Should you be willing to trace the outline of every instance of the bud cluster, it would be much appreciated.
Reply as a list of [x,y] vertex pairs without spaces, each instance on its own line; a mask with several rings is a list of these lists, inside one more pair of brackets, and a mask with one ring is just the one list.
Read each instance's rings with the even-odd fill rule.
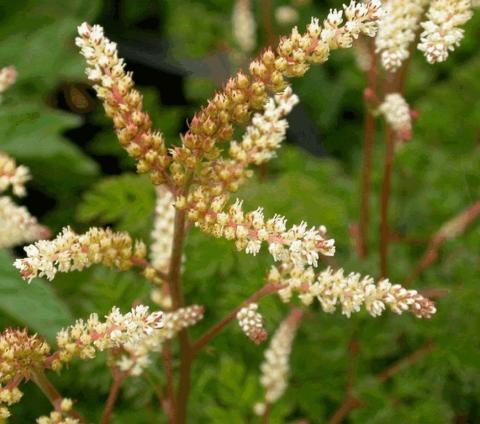
[[23,259],[17,259],[14,264],[20,271],[22,278],[30,282],[33,278],[46,276],[47,280],[53,280],[57,272],[67,272],[84,269],[95,264],[102,264],[109,267],[113,267],[123,270],[129,269],[135,264],[135,260],[143,259],[146,255],[146,247],[141,241],[134,242],[128,234],[123,232],[113,232],[109,229],[92,228],[84,234],[79,235],[72,231],[70,227],[66,227],[53,241],[41,240],[24,248],[28,256]]
[[49,416],[42,416],[36,419],[37,424],[78,424],[81,422],[76,418],[71,417],[70,412],[73,407],[73,401],[68,398],[63,398],[60,403],[58,409],[51,412]]
[[464,34],[464,30],[460,27],[466,23],[473,16],[471,0],[433,0],[430,5],[427,15],[427,20],[421,24],[423,28],[418,46],[418,49],[423,52],[428,62],[431,63],[441,62],[446,60],[450,51],[453,51],[460,43]]
[[4,196],[0,196],[0,249],[5,248],[9,248],[26,242],[30,242],[48,237],[49,229],[39,224],[36,218],[31,215],[25,207],[16,205],[9,197]]
[[15,67],[11,66],[7,66],[0,69],[0,101],[2,100],[2,96],[1,98],[2,93],[6,91],[9,87],[15,83],[17,77],[17,73]]
[[410,55],[409,49],[411,43],[415,40],[422,16],[428,3],[428,0],[387,0],[385,6],[386,12],[380,21],[379,26],[378,33],[375,40],[376,46],[376,53],[380,53],[380,57],[384,68],[391,72],[395,72]]
[[123,59],[118,58],[117,45],[104,36],[103,28],[98,25],[90,26],[86,22],[78,27],[79,37],[75,38],[77,46],[81,48],[81,53],[86,59],[89,66],[86,71],[88,78],[95,83],[94,87],[98,95],[104,102],[105,110],[108,116],[112,118],[119,141],[131,156],[138,160],[137,168],[140,173],[149,172],[153,182],[159,184],[165,181],[165,170],[171,160],[167,154],[164,138],[160,133],[152,131],[152,124],[149,115],[143,111],[143,103],[141,94],[133,88],[134,84],[130,73],[125,72]]
[[412,122],[410,108],[403,96],[399,93],[390,93],[385,96],[383,103],[378,108],[379,113],[383,115],[386,121],[396,134],[397,138],[401,140],[407,140],[411,138],[412,126]]
[[259,344],[266,340],[268,334],[263,325],[263,319],[262,315],[258,311],[258,303],[251,303],[246,306],[241,308],[238,312],[236,316],[238,323],[240,327],[247,337],[251,339],[254,343]]
[[14,329],[9,328],[0,333],[0,418],[8,418],[10,414],[7,407],[1,404],[9,406],[20,401],[23,394],[17,387],[24,379],[30,379],[33,373],[37,370],[43,370],[47,358],[50,352],[50,347],[46,342],[36,335],[29,336],[26,330]]
[[204,231],[216,237],[223,237],[229,240],[234,240],[238,250],[243,250],[247,253],[256,255],[259,251],[263,242],[267,242],[269,251],[275,261],[290,261],[300,266],[304,264],[317,266],[319,254],[331,256],[335,253],[334,240],[326,238],[326,229],[322,226],[318,228],[313,227],[309,228],[305,222],[293,226],[287,229],[287,220],[279,214],[265,221],[262,208],[245,214],[242,208],[242,202],[238,200],[225,211],[225,197],[219,196],[209,203],[202,196],[203,191],[199,190],[191,196],[191,206],[187,216]]
[[157,329],[139,339],[127,342],[122,345],[122,353],[116,363],[120,370],[134,376],[142,375],[144,369],[150,365],[149,353],[160,351],[165,340],[169,340],[175,337],[178,333],[184,329],[194,325],[202,319],[204,311],[202,306],[193,305],[170,312],[163,313],[163,325],[161,329]]
[[175,209],[174,206],[174,197],[165,185],[161,185],[156,187],[156,197],[157,199],[155,208],[154,227],[151,234],[152,242],[150,251],[151,263],[154,268],[163,272],[168,272],[169,263],[171,254],[173,238]]
[[312,268],[302,269],[285,266],[278,268],[272,268],[268,276],[269,283],[284,284],[288,286],[278,292],[283,301],[290,301],[293,292],[298,292],[302,302],[307,305],[311,304],[314,298],[318,300],[324,312],[333,313],[339,305],[342,313],[349,318],[352,313],[360,311],[362,304],[368,313],[374,317],[380,316],[387,307],[395,313],[400,314],[408,311],[418,318],[430,318],[436,311],[434,303],[420,294],[415,290],[408,290],[398,284],[391,284],[388,279],[381,280],[376,284],[370,276],[362,276],[356,272],[345,275],[343,268],[334,272],[330,267],[316,275]]
[[125,345],[140,342],[147,336],[153,334],[155,330],[163,328],[163,312],[149,312],[148,306],[138,305],[126,314],[122,314],[118,308],[114,307],[110,313],[105,316],[105,322],[100,321],[97,314],[92,314],[86,321],[79,319],[71,326],[60,331],[57,335],[58,351],[52,363],[52,369],[61,368],[61,362],[70,362],[75,355],[83,359],[90,359],[95,357],[97,351],[123,347]]
[[15,160],[4,153],[0,152],[0,192],[7,190],[11,186],[14,195],[21,197],[25,196],[26,192],[25,185],[28,180],[30,180],[30,176],[29,169],[23,165],[17,166]]
[[374,36],[377,29],[377,22],[380,16],[380,1],[371,0],[366,3],[357,3],[353,1],[341,11],[332,10],[321,27],[318,19],[313,18],[304,35],[300,34],[297,28],[293,29],[291,35],[281,39],[276,53],[269,48],[256,60],[251,63],[249,69],[250,75],[240,72],[228,81],[223,90],[215,95],[208,105],[195,115],[190,124],[190,128],[183,138],[182,147],[174,149],[172,170],[174,182],[182,186],[187,180],[187,175],[195,170],[203,159],[212,160],[219,158],[220,151],[216,145],[217,141],[230,140],[233,134],[233,124],[244,124],[249,120],[251,112],[263,108],[269,91],[275,93],[284,90],[287,85],[286,77],[298,77],[303,76],[312,63],[324,63],[328,58],[330,51],[337,48],[348,48],[362,34]]
[[251,0],[236,0],[233,10],[232,17],[232,26],[234,38],[243,53],[250,53],[255,49],[256,43],[256,21],[252,9]]

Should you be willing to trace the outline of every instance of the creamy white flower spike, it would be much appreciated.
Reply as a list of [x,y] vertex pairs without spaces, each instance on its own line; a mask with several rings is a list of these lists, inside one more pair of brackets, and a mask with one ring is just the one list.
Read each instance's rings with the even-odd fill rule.
[[235,40],[242,51],[246,53],[252,52],[255,48],[257,43],[256,38],[256,24],[255,17],[252,11],[252,6],[250,0],[236,0],[233,10],[232,17],[232,21],[233,33]]
[[28,256],[23,259],[17,259],[14,264],[20,271],[22,278],[30,282],[33,278],[45,276],[50,282],[58,272],[80,271],[95,264],[99,264],[124,270],[131,268],[137,260],[142,260],[146,255],[146,246],[141,242],[134,242],[128,233],[114,232],[109,229],[92,228],[84,234],[76,234],[70,227],[66,227],[54,240],[42,240],[23,248]]
[[4,191],[11,187],[14,195],[21,197],[25,196],[26,193],[25,184],[31,179],[29,169],[23,165],[17,166],[15,160],[4,153],[0,152],[0,192]]
[[74,325],[62,330],[57,334],[58,356],[56,360],[66,363],[76,356],[82,359],[90,359],[96,356],[96,351],[102,351],[142,342],[145,337],[153,334],[155,330],[164,328],[163,311],[151,312],[147,306],[140,305],[123,315],[118,308],[114,307],[111,312],[105,316],[105,321],[100,321],[97,314],[93,314],[86,320],[77,320]]
[[387,122],[395,132],[398,138],[403,140],[407,140],[411,138],[412,127],[412,123],[409,105],[400,93],[390,93],[385,96],[383,103],[379,106],[378,110],[384,117]]
[[283,301],[289,301],[295,291],[299,293],[299,297],[304,304],[310,305],[316,297],[325,313],[333,313],[338,306],[344,315],[350,317],[352,313],[359,312],[363,305],[369,314],[375,317],[380,315],[388,308],[395,313],[400,314],[408,311],[418,318],[430,318],[436,311],[434,303],[420,294],[415,290],[408,290],[400,285],[390,283],[386,278],[375,284],[373,278],[355,273],[345,274],[343,270],[333,271],[330,267],[316,275],[312,268],[303,269],[285,265],[279,269],[273,267],[269,274],[268,282],[287,286],[278,292]]
[[466,23],[473,16],[471,0],[433,0],[429,8],[427,15],[427,20],[421,24],[423,28],[418,46],[418,49],[423,52],[428,62],[433,63],[445,61],[448,58],[449,52],[458,47],[464,35],[464,30],[460,27]]
[[303,314],[300,309],[294,309],[280,325],[272,337],[270,344],[264,355],[264,360],[261,366],[261,375],[260,382],[265,391],[265,400],[254,405],[254,412],[258,415],[263,415],[267,405],[270,405],[277,401],[284,393],[288,385],[289,363],[289,359],[291,352],[294,339]]
[[410,45],[415,39],[416,33],[419,27],[420,20],[425,10],[428,0],[387,0],[385,7],[386,13],[380,21],[377,35],[375,40],[376,46],[376,52],[380,54],[382,64],[385,69],[392,72],[396,71],[410,55],[409,49]]
[[171,254],[174,228],[174,218],[175,214],[174,201],[174,197],[170,191],[164,184],[156,187],[156,193],[157,199],[155,209],[154,228],[151,235],[152,241],[150,254],[151,262],[154,268],[167,273]]
[[38,223],[36,218],[31,215],[25,207],[16,205],[9,197],[1,196],[0,199],[0,249],[4,248],[8,248],[25,243],[45,238],[49,236],[49,232],[48,228],[43,226]]
[[186,328],[194,325],[202,319],[204,311],[202,306],[192,305],[169,312],[163,313],[163,328],[155,330],[140,339],[125,343],[122,346],[123,351],[116,363],[120,370],[134,376],[141,375],[146,368],[152,364],[149,357],[150,353],[161,351],[164,342],[173,338],[181,331]]
[[0,70],[0,103],[2,99],[2,93],[4,92],[12,85],[16,82],[17,74],[16,68],[12,66],[8,66],[1,69]]

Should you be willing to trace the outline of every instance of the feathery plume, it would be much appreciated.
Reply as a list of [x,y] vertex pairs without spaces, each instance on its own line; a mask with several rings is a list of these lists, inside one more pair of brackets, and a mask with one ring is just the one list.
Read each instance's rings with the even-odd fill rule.
[[473,16],[471,0],[433,0],[427,13],[427,20],[421,24],[423,28],[418,46],[418,49],[423,52],[428,62],[431,63],[441,62],[446,60],[450,51],[453,51],[460,43],[464,34],[464,30],[460,27],[466,23]]
[[234,38],[241,50],[245,53],[250,53],[255,49],[256,43],[256,24],[255,17],[251,9],[251,4],[250,0],[236,0],[233,10],[232,17],[232,25]]
[[352,313],[360,311],[362,304],[368,313],[374,317],[380,316],[387,307],[396,314],[401,314],[408,311],[418,318],[430,318],[436,311],[434,303],[421,295],[415,290],[408,290],[398,284],[391,284],[388,279],[381,280],[376,284],[370,276],[362,276],[356,272],[345,275],[343,268],[334,272],[330,267],[316,275],[311,268],[301,269],[283,264],[281,268],[272,268],[268,276],[268,281],[272,283],[284,284],[288,286],[278,292],[283,301],[289,301],[294,291],[300,293],[299,297],[305,305],[310,305],[315,297],[320,303],[324,312],[333,313],[338,305],[343,315],[350,317]]
[[5,248],[9,248],[26,242],[30,242],[48,237],[50,232],[48,228],[41,225],[37,222],[36,218],[31,215],[25,207],[16,205],[9,197],[4,196],[0,196],[0,249]]
[[151,263],[154,268],[163,272],[168,272],[168,268],[171,254],[173,238],[175,209],[174,206],[174,197],[165,185],[161,185],[156,187],[156,195],[157,199],[155,209],[154,228],[151,234],[152,242],[150,255]]
[[106,113],[112,118],[117,135],[121,144],[131,156],[138,160],[137,170],[142,173],[149,172],[154,184],[160,184],[166,181],[165,170],[170,160],[166,150],[164,138],[161,134],[152,130],[152,124],[149,115],[143,110],[141,94],[133,88],[134,84],[131,73],[125,72],[125,63],[118,55],[116,44],[105,37],[102,27],[98,25],[90,26],[86,22],[78,27],[79,37],[76,38],[76,43],[89,65],[86,70],[88,79],[95,83],[94,87],[99,98],[103,100]]
[[20,270],[22,278],[30,282],[33,278],[45,276],[50,282],[54,278],[57,272],[64,272],[79,271],[96,264],[102,264],[108,267],[114,267],[124,271],[134,266],[136,261],[144,259],[146,255],[146,247],[143,243],[138,241],[134,242],[128,234],[123,232],[113,232],[109,229],[92,228],[82,235],[77,234],[67,226],[54,240],[41,240],[24,248],[28,257],[15,260],[14,266]]
[[141,338],[133,341],[124,343],[122,347],[122,353],[116,363],[120,370],[134,376],[141,375],[150,364],[149,353],[161,351],[163,343],[167,340],[173,339],[179,332],[186,328],[194,325],[202,319],[204,311],[202,306],[193,305],[170,312],[163,313],[163,328],[157,329]]
[[259,415],[263,415],[267,405],[270,405],[277,401],[284,393],[288,385],[289,361],[293,342],[297,332],[303,313],[298,309],[294,309],[280,325],[272,337],[270,344],[264,355],[265,359],[261,366],[261,374],[260,382],[265,390],[265,401],[255,404],[254,411]]
[[0,152],[0,192],[4,191],[11,187],[14,195],[21,197],[25,196],[26,192],[25,186],[26,182],[30,180],[30,173],[28,168],[22,165],[17,166],[15,160],[4,153]]
[[52,369],[60,368],[62,362],[70,362],[76,355],[82,359],[90,359],[96,356],[96,351],[103,351],[109,349],[120,348],[128,344],[134,344],[142,341],[144,337],[152,334],[156,329],[163,328],[163,312],[150,312],[148,306],[138,305],[126,314],[122,314],[116,306],[106,317],[104,322],[100,321],[97,314],[91,314],[86,321],[79,319],[71,326],[60,331],[57,335],[58,352],[52,362]]
[[428,3],[428,0],[387,0],[385,7],[386,11],[385,15],[380,19],[378,33],[375,40],[376,46],[376,53],[380,53],[380,56],[383,67],[390,72],[395,72],[410,55],[409,48],[410,44],[415,40],[417,29],[419,28],[420,20]]

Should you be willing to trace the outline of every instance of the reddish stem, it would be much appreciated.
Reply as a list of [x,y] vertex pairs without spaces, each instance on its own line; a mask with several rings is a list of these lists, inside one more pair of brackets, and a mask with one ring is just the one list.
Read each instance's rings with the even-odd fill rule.
[[114,406],[116,401],[122,384],[125,378],[125,376],[121,371],[114,367],[112,369],[112,383],[108,397],[101,417],[100,424],[109,424],[113,411]]
[[[365,112],[363,153],[362,170],[360,208],[360,216],[358,232],[358,252],[360,257],[366,257],[368,254],[368,231],[370,219],[370,205],[369,205],[371,186],[371,171],[372,165],[373,149],[375,138],[376,119],[371,110],[371,103],[372,99],[364,96]],[[367,92],[376,98],[377,80],[377,61],[375,53],[375,41],[371,38],[368,42],[370,57],[370,67],[367,73]]]
[[395,143],[394,132],[386,123],[385,134],[385,153],[383,179],[382,184],[380,228],[380,277],[385,278],[388,274],[388,253],[390,238],[390,232],[388,218],[390,196],[394,157],[394,147]]

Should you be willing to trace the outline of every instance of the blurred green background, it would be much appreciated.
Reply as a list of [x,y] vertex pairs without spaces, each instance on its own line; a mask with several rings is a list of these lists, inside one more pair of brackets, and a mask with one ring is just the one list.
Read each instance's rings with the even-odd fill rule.
[[[147,178],[135,174],[134,163],[119,146],[111,126],[84,75],[84,64],[74,44],[76,26],[85,21],[104,25],[107,36],[118,43],[156,126],[164,132],[169,143],[178,143],[178,133],[186,128],[186,121],[237,68],[249,63],[232,34],[231,19],[234,1],[228,0],[115,0],[18,0],[0,3],[0,66],[15,65],[19,74],[17,83],[5,95],[0,110],[0,148],[31,169],[33,176],[24,205],[55,233],[67,224],[82,232],[91,225],[108,225],[149,241],[155,196]],[[311,423],[325,423],[343,401],[350,358],[347,347],[353,336],[358,343],[357,380],[353,394],[365,404],[348,415],[347,423],[480,423],[480,336],[479,267],[480,226],[476,223],[462,236],[444,244],[438,261],[412,283],[417,289],[447,289],[449,294],[438,301],[438,312],[430,322],[388,313],[374,320],[363,312],[347,319],[339,314],[327,315],[315,306],[302,324],[292,355],[292,372],[288,393],[272,408],[271,423],[290,423],[304,418]],[[293,223],[304,219],[311,225],[325,224],[337,243],[336,265],[378,277],[377,234],[383,147],[380,131],[375,146],[370,244],[373,253],[366,262],[358,259],[348,229],[358,218],[363,116],[362,92],[366,82],[350,50],[334,52],[327,64],[312,68],[303,79],[292,82],[301,102],[291,117],[288,143],[268,166],[267,178],[251,180],[239,193],[249,207],[264,206],[268,214],[282,213]],[[418,242],[392,244],[390,280],[401,283],[424,252],[428,239],[440,225],[480,198],[480,18],[478,14],[467,24],[465,40],[444,64],[431,66],[416,52],[407,82],[406,99],[419,113],[412,140],[396,152],[390,219],[395,232]],[[28,287],[11,265],[14,256],[24,255],[20,248],[11,252],[0,252],[0,326],[26,326],[52,340],[58,329],[93,312],[106,313],[114,304],[127,311],[135,300],[150,303],[148,284],[133,273],[119,273],[101,268],[59,276],[51,284],[37,279]],[[258,376],[264,348],[250,343],[233,324],[198,358],[193,371],[193,390],[189,407],[190,423],[257,423],[251,407],[263,396]],[[260,286],[271,261],[267,253],[254,257],[236,252],[232,243],[212,239],[194,230],[188,236],[185,269],[186,302],[206,305],[206,318],[191,331],[197,336]],[[91,362],[76,361],[54,380],[63,395],[78,400],[78,409],[94,421],[99,418],[111,379],[103,355]],[[159,409],[151,380],[164,378],[157,360],[146,377],[128,379],[115,410],[114,423],[167,422]],[[278,6],[293,6],[298,14],[295,24],[303,27],[313,16],[324,17],[330,7],[340,7],[340,2],[271,0],[270,16],[275,34],[287,33],[292,25],[274,19]],[[26,423],[51,409],[37,388],[28,383],[23,401],[12,408],[12,423]],[[374,377],[385,368],[430,342],[434,351],[382,384]],[[270,297],[260,305],[269,331],[273,332],[289,307]],[[268,38],[261,8],[270,2],[252,1],[257,24],[257,50],[261,50]]]

